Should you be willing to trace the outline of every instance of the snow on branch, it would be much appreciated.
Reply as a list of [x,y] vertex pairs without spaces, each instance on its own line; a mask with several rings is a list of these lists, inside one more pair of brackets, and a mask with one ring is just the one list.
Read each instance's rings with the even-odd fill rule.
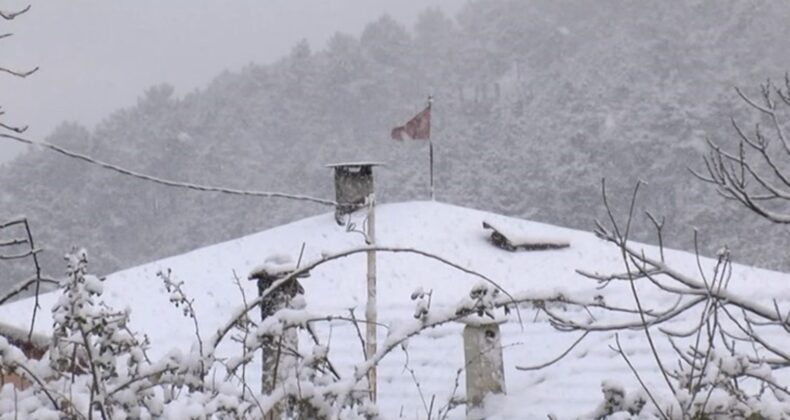
[[[790,311],[781,308],[774,299],[770,305],[728,291],[733,269],[729,251],[725,248],[719,252],[712,268],[705,270],[697,251],[697,274],[691,275],[675,270],[664,258],[662,235],[663,223],[648,213],[658,235],[660,244],[657,258],[629,242],[628,233],[632,224],[639,183],[634,190],[627,219],[622,223],[617,220],[606,196],[605,183],[602,183],[603,202],[610,222],[608,226],[596,220],[595,234],[619,249],[625,270],[619,273],[603,274],[578,271],[581,275],[598,283],[601,288],[619,288],[631,295],[639,313],[629,321],[615,321],[599,316],[584,323],[554,313],[552,322],[561,328],[585,331],[618,331],[628,329],[642,329],[650,352],[672,398],[667,399],[643,380],[643,375],[630,360],[617,334],[612,350],[621,356],[641,386],[635,405],[623,403],[626,393],[621,387],[603,386],[604,402],[591,414],[590,418],[606,418],[610,415],[626,412],[631,415],[654,416],[665,419],[678,418],[675,413],[683,413],[684,418],[784,418],[790,415],[790,392],[773,375],[790,367],[790,354],[784,348],[790,336]],[[663,296],[675,298],[676,302],[669,310],[659,311],[649,306],[642,296],[649,293],[654,297],[648,302],[661,302]],[[685,319],[695,320],[691,328],[680,330],[658,325],[681,316]],[[673,351],[659,351],[658,339],[666,341]],[[592,308],[611,313],[610,308]],[[644,285],[637,290],[637,282]]]
[[[16,70],[0,65],[0,73],[3,73],[20,78],[27,78],[38,71],[40,67],[36,67],[30,70]],[[0,18],[4,20],[9,21],[29,11],[32,6],[29,5],[22,9],[17,11],[8,11],[0,10]],[[28,126],[19,126],[11,125],[0,121],[0,129],[7,130],[14,133],[19,134],[23,133],[27,130]],[[7,38],[13,35],[12,33],[2,33],[0,36],[0,40]],[[5,111],[0,106],[0,116],[4,115]]]
[[[757,99],[751,97],[738,88],[735,89],[740,98],[750,107],[769,120],[767,131],[759,124],[755,125],[754,132],[750,135],[733,118],[731,122],[737,139],[737,148],[733,150],[725,150],[718,142],[708,139],[708,154],[703,157],[704,171],[689,169],[694,176],[702,181],[713,185],[721,196],[727,199],[739,202],[749,210],[774,223],[785,224],[790,223],[790,212],[787,208],[787,202],[790,198],[790,173],[786,173],[786,166],[782,160],[790,157],[790,141],[785,130],[786,122],[790,108],[790,75],[786,74],[783,86],[777,86],[769,80],[760,86],[760,93]],[[776,140],[780,146],[772,148],[772,140]]]
[[12,11],[12,12],[0,10],[0,18],[2,18],[5,20],[12,20],[21,15],[27,12],[31,9],[31,5],[27,5],[27,6],[20,10],[16,11]]
[[32,286],[39,282],[41,282],[50,285],[59,285],[58,281],[52,278],[44,277],[39,278],[35,276],[32,276],[12,286],[1,293],[0,294],[0,306],[21,293],[27,290]]
[[[35,412],[20,412],[31,416],[56,413],[60,416],[83,418],[99,417],[112,418],[127,415],[141,417],[166,415],[168,407],[177,407],[189,401],[205,401],[200,412],[206,415],[263,418],[284,401],[303,418],[339,418],[343,412],[372,413],[376,411],[363,393],[356,392],[371,368],[406,340],[422,331],[469,316],[490,315],[493,310],[518,303],[490,283],[482,282],[471,290],[469,296],[457,305],[438,310],[428,307],[424,313],[406,325],[389,329],[387,338],[377,353],[358,363],[352,375],[341,379],[328,357],[328,348],[316,340],[313,347],[305,351],[290,347],[282,348],[283,352],[293,356],[297,362],[271,392],[263,394],[254,393],[244,380],[236,383],[237,370],[250,362],[251,357],[267,338],[274,342],[289,330],[298,329],[310,330],[316,322],[340,320],[356,323],[355,317],[312,314],[299,304],[284,307],[244,334],[242,357],[216,358],[213,353],[221,336],[212,340],[205,353],[202,346],[195,346],[186,353],[174,350],[158,361],[151,361],[147,355],[148,340],[128,328],[130,312],[113,310],[100,300],[104,289],[101,281],[87,272],[88,257],[84,250],[76,250],[68,255],[68,277],[63,283],[63,295],[53,309],[54,331],[51,350],[40,364],[28,361],[14,346],[0,338],[0,368],[5,372],[21,372],[30,384],[30,388],[18,390],[19,395],[10,396],[5,387],[0,393],[0,402],[13,398],[36,398]],[[170,291],[172,301],[186,307],[187,315],[194,319],[194,308],[178,282],[169,273],[160,275]],[[218,384],[212,378],[224,369],[228,374],[227,380]],[[246,303],[244,313],[258,306],[257,299]],[[241,329],[238,318],[235,314],[229,324]],[[541,295],[538,300],[543,301],[549,297]],[[278,286],[273,284],[269,292]]]
[[[375,353],[354,365],[352,375],[321,384],[315,383],[311,384],[310,398],[321,400],[333,407],[330,412],[336,413],[344,407],[344,401],[353,401],[360,392],[359,385],[364,386],[369,371],[393,351],[401,347],[409,339],[422,333],[427,330],[471,317],[493,316],[493,310],[506,308],[516,304],[530,304],[537,308],[545,308],[552,305],[565,306],[572,304],[594,306],[595,302],[579,302],[567,297],[561,293],[523,293],[507,297],[492,285],[482,282],[470,290],[470,294],[455,305],[439,308],[431,308],[421,312],[410,321],[389,329],[387,335]],[[343,317],[325,316],[317,316],[304,311],[284,309],[277,312],[258,327],[256,332],[247,342],[247,351],[252,351],[258,346],[262,337],[273,334],[280,334],[291,328],[303,328],[308,322],[339,319]],[[273,406],[287,397],[294,384],[287,381],[271,392],[268,403]],[[365,389],[362,395],[368,395]]]
[[[1,66],[0,67],[0,72],[9,74],[16,77],[25,78],[39,70],[38,66],[31,70],[26,70],[22,71],[14,70]],[[27,12],[31,9],[31,4],[22,9],[17,11],[8,11],[0,10],[0,18],[7,21],[12,20],[21,15]],[[0,127],[5,128],[18,133],[25,131],[25,129],[17,128],[0,123]],[[0,40],[14,35],[12,33],[0,34]]]
[[[585,293],[523,291],[511,294],[486,276],[430,253],[414,249],[381,246],[356,248],[329,255],[290,271],[289,275],[273,282],[257,299],[242,298],[244,305],[233,313],[224,326],[202,345],[193,346],[184,352],[174,348],[158,361],[149,359],[147,338],[129,329],[129,312],[108,307],[101,299],[103,291],[102,281],[87,273],[87,252],[78,249],[69,255],[69,277],[62,283],[63,295],[53,310],[55,329],[53,348],[42,362],[18,360],[11,356],[0,358],[0,369],[19,372],[28,380],[31,388],[18,390],[15,397],[5,388],[0,391],[0,403],[17,398],[37,398],[37,416],[46,413],[79,418],[148,417],[164,417],[199,400],[197,415],[263,419],[284,406],[298,418],[373,418],[378,412],[367,391],[367,373],[410,338],[449,323],[481,317],[498,318],[495,312],[530,308],[547,315],[551,323],[561,330],[564,325],[570,330],[594,322],[594,318],[567,320],[557,314],[609,311],[636,318],[632,326],[639,327],[636,309],[608,304],[601,296],[588,297]],[[381,252],[407,252],[433,259],[480,279],[456,305],[438,306],[430,304],[433,293],[417,290],[413,295],[414,317],[398,325],[386,325],[386,337],[375,353],[354,363],[350,374],[339,375],[329,357],[329,343],[321,344],[313,331],[325,322],[342,321],[357,325],[360,321],[354,315],[311,313],[302,299],[278,310],[259,323],[253,322],[247,314],[258,307],[262,299],[290,280],[322,264],[371,249]],[[295,360],[269,392],[256,391],[247,383],[245,370],[266,343],[279,343],[278,351]],[[187,297],[180,281],[176,281],[169,272],[160,275],[170,293],[171,300],[193,320],[197,317],[191,298]],[[310,332],[314,342],[302,350],[280,339],[298,329]],[[242,347],[237,354],[217,356],[217,347],[228,334]],[[646,318],[660,323],[672,313],[682,310],[682,305],[676,304],[669,309],[646,311]],[[539,369],[558,362],[592,332],[585,330],[570,347],[554,359],[528,369]],[[458,396],[440,410],[445,417],[451,408],[465,402]],[[44,375],[54,370],[58,375]],[[200,341],[196,323],[195,333]],[[232,330],[243,334],[229,334]]]
[[255,299],[251,300],[247,305],[239,309],[223,327],[219,329],[209,341],[208,349],[216,349],[227,333],[232,330],[235,324],[255,308],[275,290],[293,279],[298,277],[325,263],[360,253],[366,253],[371,250],[379,252],[400,253],[411,253],[435,260],[462,272],[477,277],[495,288],[511,300],[521,323],[521,315],[515,298],[494,280],[478,272],[462,266],[447,259],[431,253],[413,248],[403,247],[371,246],[363,246],[324,256],[319,259],[294,270],[287,275],[275,281]]

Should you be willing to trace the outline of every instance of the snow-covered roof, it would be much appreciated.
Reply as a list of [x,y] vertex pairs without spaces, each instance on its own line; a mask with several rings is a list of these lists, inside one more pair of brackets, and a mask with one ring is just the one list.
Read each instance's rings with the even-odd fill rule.
[[[622,272],[620,251],[591,234],[435,202],[410,202],[377,206],[377,243],[383,246],[410,247],[433,253],[461,266],[484,274],[511,292],[553,293],[559,291],[569,296],[600,294],[596,283],[577,274],[576,269],[604,273]],[[157,271],[170,269],[172,278],[185,281],[184,292],[192,299],[201,330],[209,334],[223,324],[242,300],[233,276],[235,272],[249,297],[258,293],[254,282],[246,281],[247,275],[273,255],[290,254],[295,262],[305,241],[304,262],[364,245],[364,237],[337,225],[332,214],[325,214],[108,275],[104,285],[104,299],[115,308],[130,307],[132,328],[147,333],[153,343],[152,356],[162,355],[173,347],[187,349],[194,340],[192,321],[173,308]],[[507,395],[489,401],[495,412],[489,418],[545,418],[548,412],[564,419],[592,411],[601,400],[601,381],[617,381],[634,390],[639,386],[625,362],[607,346],[613,343],[613,333],[593,333],[560,362],[542,370],[520,371],[515,366],[534,366],[552,360],[578,338],[578,333],[558,333],[544,317],[523,310],[524,325],[513,319],[502,325]],[[461,322],[430,329],[408,341],[408,357],[400,348],[388,356],[379,367],[379,404],[387,417],[426,418],[416,384],[405,364],[413,369],[426,400],[435,395],[435,406],[442,406],[453,392],[457,372],[464,364]],[[379,321],[390,326],[413,320],[414,304],[410,297],[416,288],[432,292],[432,306],[455,305],[480,279],[427,258],[407,253],[379,253],[377,258]],[[350,308],[363,317],[366,295],[366,256],[360,253],[319,266],[302,283],[308,308],[313,312],[347,315]],[[743,298],[790,300],[789,275],[735,265],[729,289]],[[537,252],[507,252],[490,245],[483,221],[544,237],[564,239],[573,244],[570,248]],[[320,332],[323,342],[331,341],[329,356],[341,371],[362,359],[357,332],[346,323],[338,322]],[[621,332],[620,341],[645,381],[659,389],[663,386],[642,331]],[[0,319],[24,329],[29,323],[31,299],[0,306]],[[698,261],[689,253],[665,250],[665,258],[674,268],[696,274]],[[37,332],[47,333],[52,323],[50,313],[45,309],[36,324]],[[665,297],[645,291],[642,300],[666,308],[674,303],[658,301]],[[631,295],[606,295],[606,301],[634,305]],[[49,308],[56,302],[58,292],[41,297],[42,308]],[[449,418],[463,418],[463,408],[458,408]],[[657,343],[660,351],[671,351],[667,344]],[[709,268],[714,262],[703,258],[701,265]],[[464,394],[463,374],[457,393]],[[382,338],[387,329],[379,328]]]

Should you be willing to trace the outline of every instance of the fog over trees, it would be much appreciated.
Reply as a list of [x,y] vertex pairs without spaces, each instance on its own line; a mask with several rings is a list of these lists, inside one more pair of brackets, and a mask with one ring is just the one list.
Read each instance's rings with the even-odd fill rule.
[[[666,246],[693,249],[689,227],[699,228],[702,255],[710,255],[724,243],[732,249],[734,261],[787,271],[790,267],[784,251],[790,244],[786,228],[764,221],[718,195],[712,187],[694,179],[686,168],[704,169],[705,137],[732,148],[739,140],[730,119],[749,129],[763,117],[741,101],[733,87],[753,95],[767,78],[781,80],[790,66],[789,4],[769,1],[578,2],[481,0],[468,3],[456,17],[429,8],[410,28],[385,15],[370,24],[359,34],[338,33],[321,49],[299,42],[286,57],[270,65],[251,65],[238,72],[225,72],[199,91],[178,97],[170,85],[154,86],[141,94],[136,106],[114,111],[94,129],[64,122],[45,140],[117,165],[164,178],[245,189],[277,190],[330,198],[333,190],[326,162],[371,159],[389,164],[378,172],[377,197],[380,202],[428,199],[427,143],[390,141],[388,131],[420,110],[429,92],[436,98],[433,107],[437,200],[584,230],[601,214],[599,182],[605,176],[611,197],[627,198],[636,179],[646,180],[644,204],[667,219],[664,236]],[[48,272],[60,273],[63,253],[74,244],[90,245],[94,259],[93,271],[105,273],[247,234],[330,209],[300,202],[224,196],[170,188],[119,175],[42,150],[34,150],[0,168],[0,215],[25,214],[31,222]],[[12,284],[27,267],[2,266],[0,283]],[[632,239],[653,241],[649,223],[640,223]]]

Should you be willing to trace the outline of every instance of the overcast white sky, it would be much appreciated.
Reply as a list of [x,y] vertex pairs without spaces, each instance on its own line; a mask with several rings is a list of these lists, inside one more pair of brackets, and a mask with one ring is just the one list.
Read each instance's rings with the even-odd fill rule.
[[[0,5],[9,11],[32,2],[32,11],[11,22],[0,21],[0,32],[14,32],[14,36],[0,41],[0,65],[19,69],[40,66],[39,72],[25,80],[0,76],[0,104],[8,110],[3,121],[30,125],[27,137],[42,139],[61,121],[76,121],[91,127],[116,108],[134,104],[137,97],[148,87],[161,82],[172,83],[180,94],[203,86],[224,69],[236,70],[251,62],[269,63],[286,54],[299,39],[306,38],[314,50],[322,49],[326,40],[338,30],[358,35],[367,23],[386,13],[411,27],[420,12],[428,7],[440,7],[453,16],[467,0],[80,0],[57,1],[51,0],[6,0]],[[18,146],[0,140],[0,162],[6,161],[23,150]]]

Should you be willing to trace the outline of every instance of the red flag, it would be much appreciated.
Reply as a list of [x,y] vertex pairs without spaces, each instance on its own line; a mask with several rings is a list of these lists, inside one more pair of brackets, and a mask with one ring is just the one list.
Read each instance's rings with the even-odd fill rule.
[[402,141],[406,137],[415,140],[430,140],[430,132],[431,108],[430,105],[415,116],[404,125],[392,129],[391,134],[391,139]]

